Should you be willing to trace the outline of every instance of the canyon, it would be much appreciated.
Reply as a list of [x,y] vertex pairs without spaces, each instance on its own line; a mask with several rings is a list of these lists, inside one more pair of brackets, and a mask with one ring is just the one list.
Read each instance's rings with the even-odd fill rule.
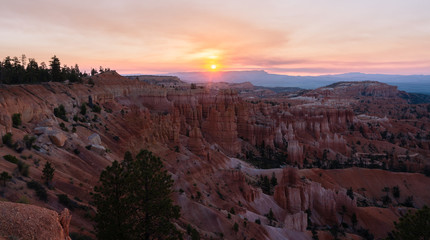
[[[339,82],[313,90],[285,89],[280,91],[257,87],[249,83],[236,84],[207,82],[189,85],[176,77],[138,76],[124,77],[112,70],[84,79],[84,83],[47,83],[28,85],[0,85],[0,135],[12,134],[14,146],[0,145],[0,156],[12,155],[28,166],[27,177],[20,173],[17,165],[2,158],[0,162],[0,172],[8,172],[13,178],[0,187],[0,200],[27,203],[1,203],[0,210],[21,208],[35,215],[41,209],[54,219],[47,223],[58,228],[59,235],[51,239],[66,239],[69,232],[76,235],[95,236],[91,218],[96,210],[91,204],[91,192],[97,184],[101,171],[115,160],[121,160],[126,150],[136,154],[141,149],[148,149],[161,158],[174,183],[174,202],[181,207],[181,218],[174,223],[186,237],[188,225],[197,230],[202,239],[311,239],[316,235],[321,239],[333,239],[334,235],[347,239],[384,238],[394,227],[393,222],[410,210],[430,204],[429,178],[430,168],[430,104],[410,104],[411,95],[393,86],[373,81],[355,82]],[[52,187],[47,189],[47,201],[40,200],[28,186],[31,181],[42,182],[42,168],[47,161],[56,167]],[[22,227],[43,224],[35,222],[24,222],[7,231],[0,231],[0,238],[22,231]],[[72,217],[63,224],[58,224],[58,214],[69,209]],[[61,104],[65,110],[65,117],[58,117],[54,112]],[[25,136],[35,137],[31,148],[26,148]],[[22,123],[17,126],[12,118],[19,113]],[[276,179],[276,184],[265,184],[265,179]],[[68,204],[59,201],[60,196],[67,196]],[[88,107],[84,114],[82,104]]]

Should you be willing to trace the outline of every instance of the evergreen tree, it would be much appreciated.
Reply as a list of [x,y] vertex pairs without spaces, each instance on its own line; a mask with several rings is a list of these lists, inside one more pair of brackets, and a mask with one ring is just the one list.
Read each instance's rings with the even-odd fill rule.
[[357,224],[358,223],[357,216],[355,213],[353,213],[351,218],[351,222],[353,227],[354,230],[355,228],[355,227]]
[[114,161],[111,166],[109,166],[101,173],[100,180],[101,185],[94,188],[95,193],[93,196],[94,202],[97,207],[97,213],[95,217],[97,234],[98,239],[132,239],[133,223],[130,217],[133,213],[132,205],[127,198],[129,190],[127,180],[126,172],[123,164],[118,163],[118,161]]
[[50,71],[53,81],[63,81],[63,74],[62,74],[60,61],[55,55],[52,58],[51,62],[50,60],[50,67],[51,67]]
[[93,195],[94,203],[97,208],[96,221],[97,236],[100,239],[178,239],[179,234],[170,220],[173,218],[179,218],[180,214],[179,206],[175,206],[170,198],[172,191],[171,189],[173,181],[167,171],[163,169],[163,165],[160,158],[153,156],[151,152],[143,150],[133,159],[131,154],[127,152],[122,163],[115,162],[103,171],[100,178],[101,185],[95,188],[95,192]]
[[42,180],[43,178],[45,180],[45,184],[49,186],[51,183],[53,179],[54,175],[55,169],[52,167],[50,162],[46,162],[46,165],[45,163],[42,173],[43,171]]
[[426,206],[419,210],[414,213],[409,212],[404,216],[400,218],[398,223],[394,221],[395,229],[392,233],[390,233],[387,239],[403,240],[406,239],[430,239],[430,208]]
[[276,176],[274,172],[272,172],[272,176],[270,182],[271,180],[271,184],[273,187],[277,185],[278,184]]

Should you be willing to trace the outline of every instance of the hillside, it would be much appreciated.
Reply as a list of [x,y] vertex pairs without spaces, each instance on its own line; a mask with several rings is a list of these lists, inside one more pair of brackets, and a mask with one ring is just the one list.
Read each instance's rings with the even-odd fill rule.
[[[70,232],[94,237],[92,218],[94,214],[90,193],[98,182],[100,172],[114,160],[121,160],[125,151],[130,150],[134,155],[141,149],[148,149],[161,158],[174,181],[174,200],[181,208],[181,218],[175,223],[185,236],[188,223],[197,230],[203,239],[312,239],[312,234],[318,234],[321,239],[331,239],[330,229],[336,226],[348,238],[359,238],[369,233],[381,239],[393,228],[393,222],[411,208],[430,204],[430,196],[427,190],[430,179],[423,174],[429,170],[430,144],[429,104],[411,104],[401,98],[396,87],[376,82],[342,83],[310,91],[300,91],[293,94],[268,90],[263,96],[250,84],[239,84],[234,87],[211,87],[203,84],[193,88],[186,84],[179,86],[142,81],[138,79],[122,77],[113,70],[84,79],[84,83],[46,83],[34,85],[9,85],[0,87],[0,134],[12,133],[13,145],[0,147],[0,172],[7,171],[12,177],[1,190],[0,199],[13,202],[25,202],[60,212],[66,207],[70,208],[72,216]],[[27,183],[32,181],[41,182],[42,168],[48,160],[56,168],[52,189],[46,188],[47,201],[40,200]],[[2,158],[9,154],[30,167],[27,176],[18,170],[18,165]],[[32,147],[26,148],[25,135],[36,137]],[[265,176],[278,179],[276,186],[266,184]],[[22,123],[14,126],[13,114],[21,114]],[[64,106],[65,116],[58,116],[59,105]],[[400,196],[393,196],[392,187],[399,187]],[[59,201],[59,194],[65,194],[70,201]],[[353,213],[358,217],[356,225],[351,222]],[[275,218],[268,219],[267,215],[271,210]],[[239,226],[236,232],[233,227],[236,222]]]
[[227,71],[225,72],[216,72],[212,73],[208,72],[187,72],[171,73],[170,75],[178,76],[180,78],[184,81],[189,83],[212,82],[224,82],[233,83],[250,82],[256,86],[273,87],[296,87],[304,89],[313,89],[325,86],[334,83],[342,81],[352,81],[356,82],[367,81],[376,81],[396,86],[401,90],[411,93],[418,93],[430,95],[430,75],[400,75],[378,74],[350,73],[329,75],[311,76],[297,76],[278,74],[272,74],[265,71]]

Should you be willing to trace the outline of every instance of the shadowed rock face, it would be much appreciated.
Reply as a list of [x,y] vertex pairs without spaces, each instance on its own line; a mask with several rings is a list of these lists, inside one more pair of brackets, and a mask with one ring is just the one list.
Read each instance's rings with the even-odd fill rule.
[[60,214],[54,211],[31,205],[21,204],[6,202],[0,202],[0,237],[8,238],[13,237],[20,239],[30,239],[70,240],[69,233],[69,227],[71,216],[67,208]]
[[[128,150],[135,154],[142,148],[147,148],[163,159],[166,167],[175,181],[173,199],[182,207],[182,217],[177,223],[184,233],[187,223],[199,230],[202,236],[220,238],[221,234],[227,239],[249,238],[264,239],[309,239],[308,222],[321,229],[346,222],[351,226],[351,214],[356,213],[359,220],[357,227],[363,227],[380,237],[393,228],[392,221],[399,217],[402,211],[398,204],[412,194],[417,207],[430,203],[430,196],[423,190],[430,182],[423,174],[392,173],[386,171],[354,168],[333,170],[285,168],[258,169],[239,159],[251,154],[266,159],[280,152],[283,162],[298,166],[320,162],[322,167],[329,167],[331,162],[364,161],[379,161],[395,165],[401,162],[413,171],[421,171],[429,161],[430,145],[425,139],[430,127],[426,105],[409,105],[395,95],[396,89],[373,82],[365,83],[344,83],[312,91],[290,94],[270,92],[268,97],[248,84],[234,86],[234,90],[221,86],[191,89],[185,85],[159,86],[124,78],[112,71],[92,77],[95,85],[51,83],[37,85],[5,86],[0,88],[0,133],[12,132],[14,140],[19,141],[26,135],[36,136],[35,144],[41,150],[25,149],[21,155],[26,157],[32,155],[32,159],[23,160],[30,165],[29,178],[15,177],[5,187],[4,198],[16,202],[24,195],[30,197],[33,204],[60,210],[55,194],[67,194],[69,198],[82,200],[79,204],[90,207],[89,214],[95,213],[89,203],[91,190],[97,183],[100,172],[114,160],[122,159],[124,152]],[[35,165],[36,158],[42,166],[48,160],[56,169],[54,179],[55,189],[48,191],[48,203],[40,202],[25,185],[28,180],[41,180],[42,168]],[[72,221],[65,212],[63,218],[51,210],[41,209],[50,213],[62,227],[65,237],[69,221],[73,232],[85,228],[85,234],[91,235],[92,222],[80,211],[75,211]],[[401,188],[401,198],[395,199],[390,195],[396,205],[381,209],[382,188],[397,186]],[[272,173],[277,177],[278,185],[270,189],[271,195],[265,194],[259,184],[260,176],[272,177]],[[80,114],[80,107],[89,97],[102,108],[101,113],[94,113],[88,107],[86,115]],[[52,110],[60,104],[65,105],[67,122],[55,117]],[[11,117],[15,113],[22,113],[23,126],[13,129]],[[0,171],[13,172],[17,165],[1,160]],[[8,154],[19,156],[11,148],[0,147],[0,156]],[[271,208],[277,221],[270,222],[266,216]],[[369,207],[357,206],[358,199],[369,203]],[[351,186],[355,197],[351,199],[346,193]],[[233,230],[233,223],[239,223],[239,232]],[[68,131],[58,127],[63,122]],[[228,218],[228,213],[233,208],[235,213]],[[406,113],[407,121],[400,118]],[[362,179],[372,179],[373,184]],[[425,137],[416,138],[417,133]],[[72,120],[76,114],[78,121]],[[262,225],[254,223],[258,219]]]

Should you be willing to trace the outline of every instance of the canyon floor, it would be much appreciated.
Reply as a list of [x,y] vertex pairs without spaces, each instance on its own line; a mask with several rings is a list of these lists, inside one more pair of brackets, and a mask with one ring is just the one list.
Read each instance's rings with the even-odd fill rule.
[[[414,94],[398,91],[396,87],[377,82],[341,82],[313,90],[256,87],[249,83],[234,84],[220,83],[188,84],[175,77],[136,76],[125,78],[112,70],[86,79],[81,83],[48,83],[28,85],[0,85],[0,135],[12,134],[12,145],[0,144],[0,172],[6,172],[13,177],[0,186],[0,200],[13,203],[0,203],[0,212],[11,213],[20,209],[28,215],[0,214],[0,224],[15,218],[20,224],[6,230],[0,225],[0,239],[12,235],[29,239],[29,233],[22,230],[33,224],[41,225],[35,229],[55,229],[57,236],[87,236],[95,238],[92,218],[96,209],[91,204],[91,193],[98,182],[101,171],[115,160],[121,160],[126,150],[136,154],[142,149],[148,149],[161,158],[174,181],[174,202],[181,207],[181,217],[175,223],[186,239],[191,239],[186,232],[189,227],[196,229],[202,239],[311,239],[316,236],[320,239],[361,239],[384,238],[394,227],[394,222],[407,212],[430,204],[430,107],[429,103],[413,104]],[[43,186],[42,168],[49,161],[55,169],[52,187]],[[24,220],[42,210],[49,220],[35,222]],[[68,207],[72,216],[70,225],[62,211]],[[40,187],[47,192],[47,201],[39,198]],[[13,114],[20,114],[21,123],[17,125]],[[5,155],[15,156],[16,161],[6,161]],[[64,107],[65,114],[59,114],[60,105]],[[22,172],[22,166],[27,166],[28,173]]]

